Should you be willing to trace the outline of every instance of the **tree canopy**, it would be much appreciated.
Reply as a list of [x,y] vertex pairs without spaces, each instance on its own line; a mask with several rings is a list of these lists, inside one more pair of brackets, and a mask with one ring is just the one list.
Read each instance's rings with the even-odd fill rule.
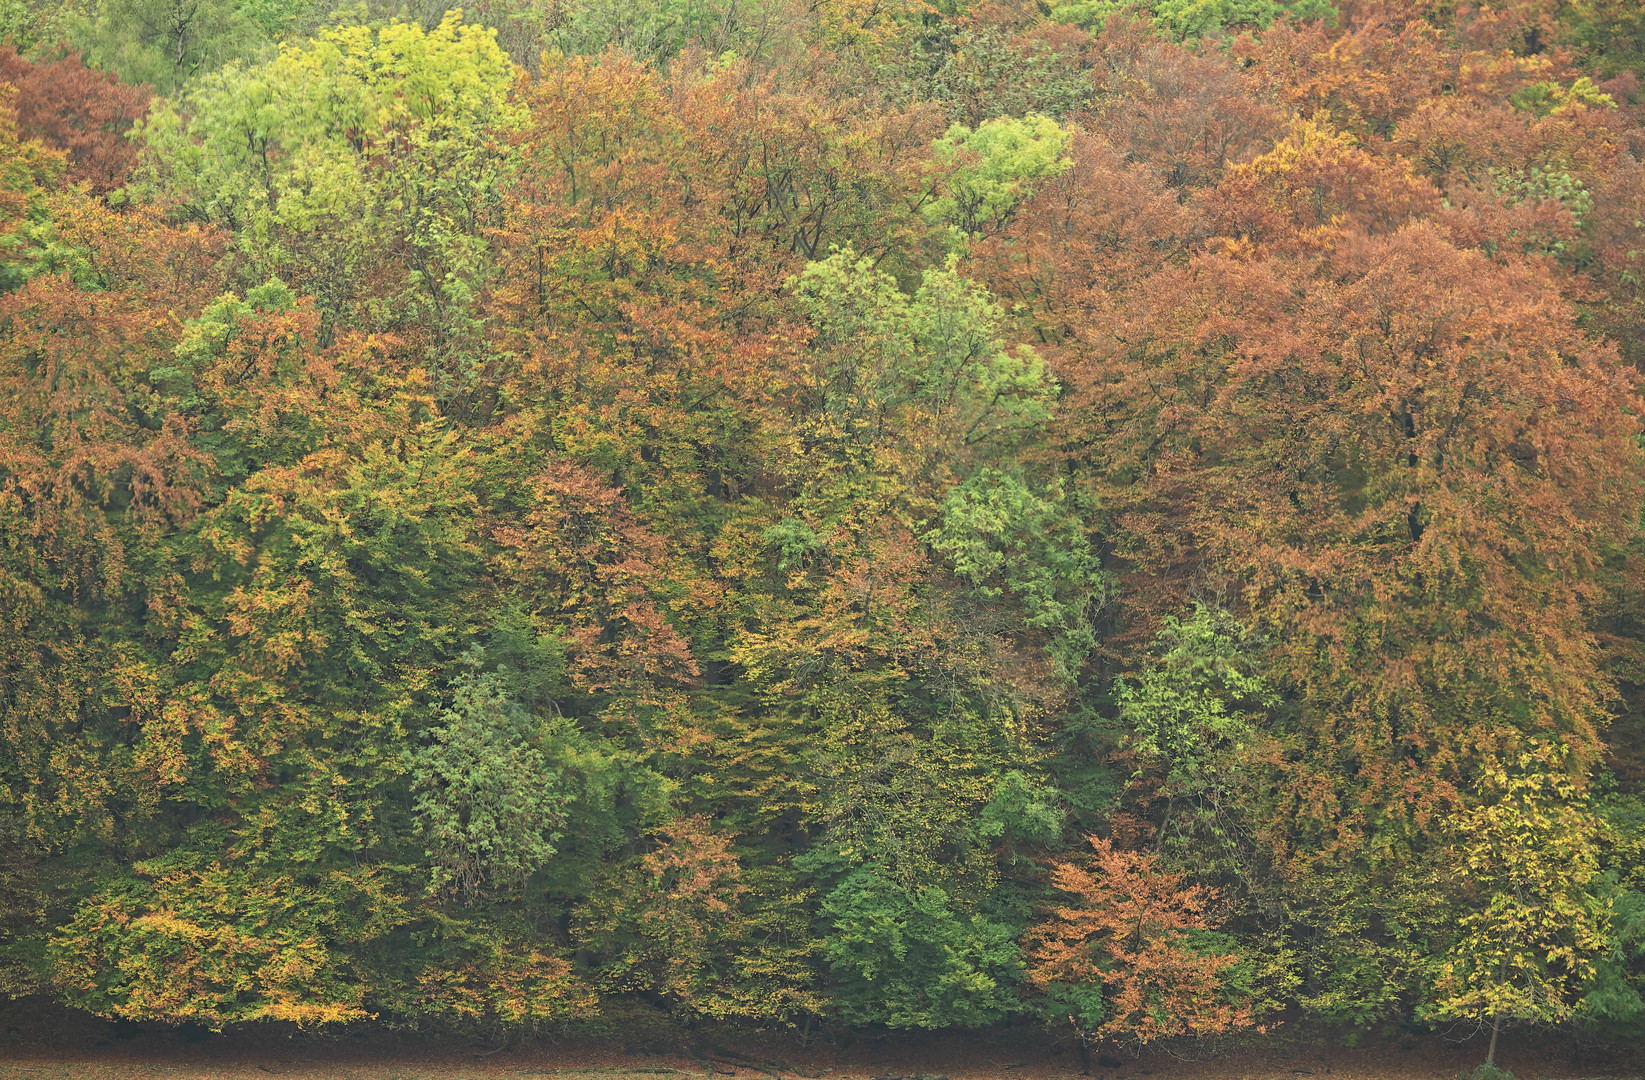
[[1632,3],[1198,0],[888,4],[486,0],[469,10],[253,0],[109,0],[6,8],[0,87],[0,988],[116,1018],[205,1025],[381,1019],[466,1029],[542,1028],[638,1000],[682,1017],[773,1027],[975,1028],[1020,1021],[1129,1045],[1263,1027],[1284,1011],[1342,1026],[1547,1023],[1645,1035],[1645,401],[1645,31]]

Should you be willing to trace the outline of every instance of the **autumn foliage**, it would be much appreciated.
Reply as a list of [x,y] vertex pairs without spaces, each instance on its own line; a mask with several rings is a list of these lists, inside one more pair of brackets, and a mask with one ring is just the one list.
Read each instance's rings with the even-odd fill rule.
[[[1215,892],[1187,882],[1185,874],[1158,871],[1155,856],[1115,850],[1110,841],[1091,837],[1092,855],[1077,862],[1053,862],[1049,882],[1062,895],[1050,905],[1049,918],[1031,931],[1026,942],[1030,984],[1071,1002],[1070,1023],[1094,1036],[1141,1043],[1175,1036],[1213,1034],[1253,1023],[1247,1006],[1228,1000],[1221,988],[1240,957],[1217,950],[1209,940],[1194,941],[1193,932],[1213,930]],[[1091,990],[1101,985],[1100,1004]]]
[[19,132],[65,154],[70,164],[68,178],[73,182],[86,181],[94,192],[106,192],[123,186],[135,162],[137,148],[128,138],[134,125],[146,114],[150,95],[146,87],[125,85],[113,74],[89,69],[74,50],[53,62],[30,62],[10,47],[0,48],[0,79],[17,88],[17,124]]
[[217,7],[163,52],[112,4],[60,48],[21,38],[0,57],[0,992],[164,1024],[392,1022],[504,1034],[636,1008],[817,1038],[855,1026],[940,1029],[1034,1022],[1092,1045],[1186,1040],[1299,1017],[1355,1032],[1397,1022],[1492,1030],[1527,1022],[1627,1037],[1645,1032],[1645,590],[1640,375],[1645,359],[1645,43],[1627,5],[1068,1],[1050,4],[568,5],[551,20],[507,1],[417,24],[312,6]]

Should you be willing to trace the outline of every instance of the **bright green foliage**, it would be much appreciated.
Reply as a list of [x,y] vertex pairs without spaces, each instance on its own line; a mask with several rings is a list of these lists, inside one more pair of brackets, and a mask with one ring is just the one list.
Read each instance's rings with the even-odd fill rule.
[[1064,155],[1070,135],[1051,118],[1031,115],[1022,119],[1003,118],[987,121],[973,130],[957,124],[933,144],[938,161],[954,165],[945,193],[921,209],[928,221],[953,225],[968,236],[1005,223],[1013,210],[1033,193],[1040,181],[1066,171],[1070,164]]
[[1038,357],[1026,345],[1010,351],[1002,342],[1002,315],[996,302],[951,267],[926,271],[919,289],[910,298],[868,260],[846,249],[809,265],[793,283],[796,295],[816,330],[813,346],[826,366],[819,404],[834,438],[872,446],[886,443],[911,424],[940,430],[938,445],[958,455],[983,442],[1008,443],[1045,421],[1052,386]]
[[1060,793],[1055,786],[1020,769],[1007,769],[998,779],[991,797],[979,814],[978,835],[986,839],[997,838],[1020,844],[1054,844],[1062,838],[1065,815]]
[[[1593,210],[1593,194],[1584,189],[1581,182],[1567,172],[1546,170],[1534,165],[1522,170],[1493,170],[1490,174],[1493,186],[1511,201],[1553,200],[1568,210],[1579,227]],[[1555,243],[1554,251],[1563,251],[1564,245]]]
[[460,676],[454,685],[452,706],[441,713],[441,724],[429,730],[430,743],[415,754],[412,776],[418,795],[415,806],[429,849],[425,852],[435,869],[430,890],[452,889],[471,901],[481,890],[518,886],[552,856],[566,818],[565,777],[536,743],[543,737],[527,712],[504,695],[506,672]]
[[1117,691],[1118,715],[1132,749],[1143,762],[1161,768],[1167,789],[1176,797],[1211,807],[1218,803],[1234,780],[1245,744],[1256,736],[1263,710],[1277,702],[1256,667],[1261,645],[1225,611],[1201,604],[1187,621],[1168,616],[1158,638],[1160,653],[1155,664],[1132,681],[1122,681]]
[[1143,0],[1068,0],[1053,7],[1053,18],[1080,26],[1100,28],[1110,16],[1129,11],[1151,16],[1161,35],[1175,41],[1188,42],[1208,37],[1215,38],[1240,30],[1264,30],[1283,15],[1299,21],[1317,19],[1334,20],[1338,12],[1331,0]]
[[[506,153],[495,143],[518,118],[508,99],[513,70],[491,31],[463,23],[455,12],[431,32],[409,23],[330,29],[311,42],[283,45],[274,60],[248,66],[233,63],[198,80],[174,103],[161,104],[141,130],[149,152],[145,185],[160,197],[182,200],[192,214],[230,229],[254,281],[278,275],[314,297],[328,322],[372,329],[424,324],[440,346],[451,346],[472,332],[470,307],[485,273],[485,244],[478,235]],[[387,274],[395,287],[368,295],[364,282]]]
[[0,5],[0,38],[10,43],[20,51],[31,51],[39,42],[41,36],[43,13],[27,0],[5,0]]
[[1616,102],[1608,95],[1600,91],[1588,76],[1577,78],[1568,88],[1550,80],[1524,86],[1509,97],[1509,101],[1516,108],[1530,113],[1540,118],[1586,108],[1616,108]]
[[56,243],[47,196],[62,180],[66,166],[62,156],[43,147],[38,141],[19,139],[7,94],[0,93],[0,292],[14,290],[31,277],[43,271],[65,254]]
[[1217,35],[1230,28],[1244,26],[1265,28],[1286,10],[1277,0],[1160,0],[1152,6],[1156,25],[1174,40],[1182,41]]
[[1092,619],[1104,600],[1108,581],[1077,517],[1070,510],[1059,487],[1053,485],[1046,498],[1035,493],[1021,478],[985,467],[951,490],[943,502],[941,523],[928,537],[931,547],[951,559],[956,574],[976,585],[981,596],[991,600],[1009,595],[1024,606],[1024,627],[1047,634],[1047,648],[1061,677],[1073,682],[1097,642]]

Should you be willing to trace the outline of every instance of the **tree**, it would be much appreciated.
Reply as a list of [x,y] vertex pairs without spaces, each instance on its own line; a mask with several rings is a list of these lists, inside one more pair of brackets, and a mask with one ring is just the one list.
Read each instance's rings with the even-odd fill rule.
[[61,155],[44,147],[37,140],[20,138],[14,108],[15,90],[0,83],[0,291],[12,291],[41,269],[50,253],[50,227],[46,196],[63,174],[65,163]]
[[66,154],[70,163],[66,176],[70,182],[87,181],[94,193],[104,193],[122,187],[134,166],[136,152],[127,135],[147,113],[150,94],[146,87],[126,85],[112,74],[87,68],[74,50],[52,63],[31,63],[9,48],[0,48],[0,78],[16,86],[17,131]]
[[1604,76],[1630,70],[1637,75],[1645,65],[1645,20],[1637,9],[1616,0],[1577,0],[1562,29],[1572,42],[1593,57],[1597,70]]
[[415,755],[412,778],[419,793],[415,809],[421,822],[434,869],[430,890],[458,892],[470,905],[482,890],[519,886],[552,855],[566,819],[564,777],[538,745],[541,735],[524,708],[502,695],[504,672],[460,676],[453,690],[453,706],[441,714],[442,724],[429,730],[430,743]]
[[601,957],[601,978],[611,989],[656,991],[706,1015],[735,1016],[741,1013],[738,988],[727,980],[742,929],[741,896],[746,891],[729,837],[713,832],[705,819],[675,821],[657,832],[651,850],[610,869],[578,925],[578,941]]
[[156,675],[148,651],[131,643],[119,621],[105,622],[97,611],[124,612],[163,576],[160,539],[197,516],[209,492],[210,460],[189,444],[187,426],[176,417],[152,416],[133,368],[150,363],[176,329],[175,319],[127,294],[97,295],[79,292],[60,277],[39,277],[3,298],[9,328],[0,351],[0,509],[5,521],[4,569],[0,573],[8,599],[0,664],[6,673],[0,703],[13,811],[30,843],[52,848],[100,836],[109,843],[137,828],[177,777],[170,739],[156,730],[129,740],[110,739],[132,708],[144,709]]
[[[1202,876],[1211,874],[1216,847],[1228,854],[1249,824],[1238,821],[1240,801],[1237,790],[1241,773],[1251,768],[1263,733],[1265,711],[1279,703],[1260,673],[1262,644],[1226,612],[1201,603],[1188,620],[1167,616],[1157,638],[1159,657],[1133,680],[1119,682],[1116,697],[1120,738],[1141,767],[1160,770],[1156,794],[1167,800],[1158,828],[1156,846],[1208,832],[1211,850],[1198,846],[1179,855],[1183,863],[1199,862]],[[1179,800],[1183,805],[1185,822],[1175,813]]]
[[[1627,13],[1599,0],[1440,10],[1422,0],[1063,2],[484,0],[465,16],[419,0],[394,20],[296,0],[110,0],[87,17],[4,8],[17,123],[0,125],[0,993],[44,992],[105,1016],[203,1024],[384,1021],[507,1035],[646,1005],[698,1022],[947,1029],[1049,1017],[1082,1037],[1137,1042],[1237,1030],[1278,1009],[1362,1028],[1393,1019],[1637,1027],[1644,1012],[1638,809],[1645,772],[1645,460],[1638,445],[1645,173]],[[40,50],[61,27],[83,52]]]
[[[1460,250],[1428,224],[1387,227],[1367,220],[1321,240],[1321,255],[1292,254],[1296,224],[1277,229],[1278,243],[1227,236],[1182,265],[1158,264],[1147,287],[1103,296],[1052,359],[1068,388],[1063,413],[1079,497],[1101,508],[1120,580],[1161,592],[1132,602],[1135,614],[1178,608],[1196,581],[1235,592],[1249,621],[1274,643],[1261,672],[1294,707],[1277,712],[1274,794],[1239,813],[1266,830],[1254,840],[1280,870],[1275,896],[1340,895],[1378,888],[1382,907],[1423,917],[1417,898],[1439,855],[1440,823],[1469,804],[1465,791],[1482,763],[1534,731],[1568,732],[1571,777],[1584,777],[1599,753],[1600,707],[1586,611],[1601,596],[1601,560],[1630,530],[1634,470],[1629,397],[1612,353],[1582,340],[1553,280],[1525,262]],[[1367,914],[1363,926],[1326,939],[1306,963],[1318,979],[1374,941],[1383,971],[1412,973],[1415,928]],[[1011,232],[1029,236],[1035,214],[1061,212],[1048,193],[1021,210]],[[1237,170],[1217,192],[1230,198],[1253,171]],[[1308,919],[1359,909],[1323,902]],[[1408,186],[1392,185],[1381,206],[1398,206]]]
[[926,271],[920,288],[911,299],[899,290],[892,278],[847,249],[809,265],[794,283],[798,298],[816,330],[811,346],[821,359],[821,376],[807,404],[815,425],[811,438],[834,441],[844,453],[852,446],[873,447],[917,426],[921,437],[914,445],[939,448],[952,460],[985,443],[1008,445],[1045,420],[1050,389],[1039,358],[1026,346],[1011,351],[999,341],[1000,310],[986,294],[950,268]]
[[1327,0],[1153,0],[1149,2],[1134,0],[1066,0],[1052,8],[1051,17],[1077,25],[1100,27],[1108,18],[1125,13],[1151,14],[1153,24],[1162,35],[1174,41],[1187,42],[1206,37],[1223,37],[1236,29],[1263,32],[1284,15],[1299,21],[1335,17],[1337,8]]
[[1023,605],[1023,629],[1044,635],[1047,651],[1059,676],[1070,683],[1077,682],[1084,662],[1097,646],[1093,615],[1107,598],[1110,580],[1058,484],[1041,495],[1022,479],[985,466],[950,490],[942,502],[940,523],[926,538],[932,549],[950,558],[956,575],[971,582],[985,602],[996,602],[1007,596]]
[[1034,20],[1039,12],[1023,5],[993,5],[970,13],[968,18],[945,24],[954,31],[950,47],[939,68],[930,78],[932,96],[945,104],[956,122],[972,129],[987,121],[1003,117],[1048,116],[1062,123],[1089,106],[1094,91],[1085,72],[1093,45],[1089,33],[1059,23]]
[[168,95],[175,95],[190,78],[213,70],[252,51],[258,40],[256,26],[232,0],[110,0],[78,34],[85,54],[129,84],[149,84]]
[[1465,1018],[1489,1023],[1492,1031],[1484,1065],[1493,1068],[1502,1019],[1554,1023],[1568,1018],[1584,1005],[1584,993],[1605,948],[1608,914],[1591,889],[1597,875],[1595,837],[1598,820],[1562,772],[1563,749],[1535,739],[1512,763],[1499,765],[1482,777],[1482,801],[1459,824],[1462,859],[1455,871],[1465,906],[1457,921],[1457,934],[1436,970],[1436,998],[1426,1011],[1437,1018]]
[[882,1023],[893,1028],[985,1027],[1014,1012],[1019,1004],[1015,985],[1021,978],[1021,957],[1015,942],[1015,926],[955,903],[939,885],[904,888],[871,864],[853,869],[821,899],[820,914],[829,927],[824,952],[835,982],[830,996],[840,1017],[848,1023]]
[[148,155],[137,185],[153,197],[179,202],[191,216],[220,225],[232,234],[249,286],[277,275],[317,301],[327,342],[338,328],[411,331],[425,337],[452,363],[439,369],[453,393],[463,390],[467,348],[474,344],[474,299],[488,273],[482,231],[507,153],[484,134],[492,124],[505,131],[517,115],[507,101],[513,70],[490,32],[451,14],[432,31],[407,23],[332,28],[303,45],[286,45],[273,60],[247,66],[231,64],[205,75],[151,114],[140,130]]
[[1187,885],[1183,875],[1157,871],[1154,857],[1116,850],[1108,840],[1088,836],[1094,854],[1081,861],[1053,861],[1051,883],[1068,899],[1051,904],[1044,920],[1033,927],[1025,940],[1029,982],[1046,995],[1045,1012],[1068,1021],[1084,1039],[1110,1038],[1144,1044],[1160,1038],[1217,1033],[1253,1024],[1248,1008],[1226,993],[1225,979],[1240,962],[1238,955],[1217,950],[1210,913],[1217,896],[1200,886]]
[[967,236],[982,232],[985,226],[1003,224],[1018,204],[1033,193],[1035,183],[1066,171],[1070,163],[1062,156],[1069,135],[1049,117],[1032,116],[1019,120],[1001,118],[983,123],[974,130],[957,124],[935,143],[937,160],[956,164],[946,183],[946,193],[926,204],[921,211],[930,221],[950,223]]

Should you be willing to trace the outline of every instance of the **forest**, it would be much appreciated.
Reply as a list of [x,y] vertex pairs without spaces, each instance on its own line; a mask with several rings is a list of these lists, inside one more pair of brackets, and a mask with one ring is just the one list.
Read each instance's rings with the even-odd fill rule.
[[1349,1042],[1385,1027],[1481,1034],[1537,1027],[1597,1040],[1645,1037],[1645,15],[1636,0],[476,0],[472,9],[318,0],[5,0],[0,5],[0,875],[0,995],[158,1025],[381,1024],[432,1031],[545,1032],[624,1008],[795,1036],[1027,1026],[1108,1048],[1319,1025]]

